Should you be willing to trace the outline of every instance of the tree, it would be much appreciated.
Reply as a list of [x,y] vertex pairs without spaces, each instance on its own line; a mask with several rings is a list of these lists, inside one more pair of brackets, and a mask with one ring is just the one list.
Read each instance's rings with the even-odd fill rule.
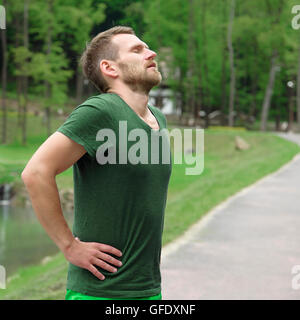
[[188,38],[187,45],[188,69],[186,87],[188,102],[190,109],[192,112],[195,120],[197,120],[199,112],[198,108],[199,104],[197,101],[196,91],[199,86],[199,80],[197,72],[198,67],[196,63],[196,45],[197,47],[195,36],[195,7],[194,0],[189,0],[188,5]]
[[[22,96],[22,109],[23,107],[22,114],[21,126],[22,130],[22,144],[25,145],[27,141],[27,114],[28,92],[28,82],[29,70],[25,68],[27,67],[28,67],[29,57],[30,57],[29,44],[29,34],[28,30],[29,10],[30,0],[24,0],[24,7],[23,30],[23,41],[24,55],[22,55],[22,58],[24,58],[24,63],[25,69],[24,70],[25,72],[21,74],[22,80],[21,79],[22,86],[21,84]],[[18,51],[21,52],[23,51]]]
[[276,50],[274,50],[273,55],[271,59],[271,66],[270,71],[268,84],[265,93],[264,100],[262,108],[261,125],[261,130],[264,131],[266,130],[266,127],[268,116],[270,106],[271,98],[273,93],[273,89],[274,85],[276,72],[278,68],[277,64],[278,54]]
[[297,94],[296,98],[297,104],[297,121],[299,129],[300,127],[300,41],[299,41],[298,58],[297,78]]
[[[201,3],[201,33],[202,55],[202,74],[199,75],[199,79],[202,83],[203,84],[199,86],[202,98],[202,104],[205,108],[205,127],[208,128],[210,123],[209,118],[210,120],[209,115],[211,111],[211,101],[210,86],[209,75],[207,53],[207,43],[206,39],[207,27],[206,19],[207,13],[207,4],[208,6],[207,0],[202,0]],[[202,81],[200,80],[203,79]]]
[[[261,117],[261,129],[266,130],[267,121],[275,120],[278,129],[281,121],[292,121],[296,114],[295,106],[297,101],[298,122],[300,126],[300,58],[299,31],[291,29],[291,8],[295,0],[279,0],[223,1],[191,0],[187,1],[173,0],[105,0],[100,2],[95,0],[15,0],[9,2],[9,27],[6,31],[6,41],[2,31],[1,44],[7,42],[7,56],[1,55],[2,65],[2,84],[1,141],[4,139],[6,120],[5,112],[10,106],[3,97],[10,95],[4,92],[17,91],[19,124],[23,134],[22,141],[26,141],[26,124],[27,104],[30,105],[29,96],[37,96],[45,117],[44,122],[47,134],[51,134],[51,117],[58,108],[63,108],[69,98],[79,104],[87,93],[91,95],[90,88],[84,86],[82,73],[78,65],[79,58],[85,47],[85,43],[98,33],[112,26],[120,24],[132,26],[136,32],[150,47],[158,53],[158,64],[164,78],[159,89],[168,88],[172,89],[174,105],[181,111],[182,119],[201,117],[197,120],[206,127],[216,121],[209,118],[209,114],[222,115],[223,124],[235,124],[251,126],[255,118]],[[288,89],[287,82],[297,80],[297,89]],[[6,68],[5,59],[9,62]]]
[[174,99],[176,106],[181,112],[181,116],[190,111],[188,104],[188,90],[186,90],[187,84],[190,80],[188,80],[188,57],[189,53],[187,49],[188,37],[188,3],[177,0],[169,1],[155,0],[149,2],[145,9],[147,13],[145,16],[146,31],[144,34],[143,39],[148,43],[150,47],[158,52],[159,67],[161,60],[166,66],[167,74],[163,74],[163,85],[171,88],[174,93]]
[[[7,46],[6,33],[6,29],[2,29],[1,32],[2,57],[2,78],[1,76],[2,82],[2,133],[1,140],[2,144],[5,144],[7,140],[7,115],[6,98],[7,78]],[[5,0],[3,2],[4,7],[7,11],[7,5]]]
[[[53,16],[54,13],[53,8],[53,0],[47,0],[47,10],[49,14],[48,17],[47,25],[48,27],[46,39],[46,63],[49,64],[50,62],[50,57],[52,50],[52,41],[54,25]],[[51,86],[50,82],[48,78],[46,78],[45,81],[45,109],[47,128],[47,133],[49,137],[51,134],[51,106],[50,102],[51,94]]]
[[222,62],[220,82],[221,96],[220,102],[221,120],[221,124],[225,126],[225,120],[226,98],[226,61],[227,57],[226,44],[226,23],[225,23],[227,16],[226,8],[227,8],[226,2],[222,2],[221,7],[220,5],[221,13],[220,12],[221,20],[221,29],[222,39],[221,44],[222,48],[221,50],[222,54],[221,59]]
[[230,69],[230,84],[229,105],[229,112],[228,125],[233,127],[234,123],[234,109],[235,87],[235,77],[234,56],[234,51],[232,41],[232,33],[233,23],[235,12],[235,0],[231,0],[231,6],[227,35],[227,44],[229,53]]
[[[268,82],[265,92],[264,100],[262,108],[261,123],[260,127],[261,131],[265,131],[267,128],[267,123],[270,106],[275,81],[276,73],[279,69],[278,61],[279,55],[279,44],[282,40],[282,38],[276,35],[276,39],[273,40],[271,35],[270,35],[272,51],[271,58],[271,63]],[[269,0],[265,0],[266,5],[268,14],[272,13],[271,14],[271,21],[272,29],[278,27],[280,23],[280,19],[282,12],[284,4],[282,0],[278,0],[275,4],[270,2]]]

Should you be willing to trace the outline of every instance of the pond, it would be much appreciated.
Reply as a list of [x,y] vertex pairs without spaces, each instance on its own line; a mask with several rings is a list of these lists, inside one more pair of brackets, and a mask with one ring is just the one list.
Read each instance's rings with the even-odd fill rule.
[[[8,205],[0,205],[0,265],[4,266],[6,270],[6,275],[9,276],[16,272],[19,268],[40,263],[44,257],[58,253],[59,249],[46,233],[40,224],[32,208],[19,208]],[[64,212],[64,215],[70,227],[71,227],[73,220],[73,212]]]

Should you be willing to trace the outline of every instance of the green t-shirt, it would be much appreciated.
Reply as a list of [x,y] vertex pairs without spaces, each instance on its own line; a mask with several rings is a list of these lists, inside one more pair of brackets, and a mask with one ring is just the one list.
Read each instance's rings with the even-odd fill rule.
[[[104,281],[99,280],[88,270],[69,264],[67,284],[67,289],[93,296],[113,298],[132,297],[144,297],[160,294],[161,287],[160,261],[165,208],[166,204],[168,186],[172,168],[171,151],[168,163],[164,162],[161,155],[164,136],[162,132],[166,131],[166,118],[158,108],[148,105],[149,109],[157,119],[160,129],[154,130],[136,114],[134,110],[120,97],[116,94],[109,93],[91,97],[74,109],[65,122],[57,130],[83,146],[87,152],[73,165],[74,187],[74,215],[73,234],[82,241],[108,244],[122,251],[123,255],[120,259],[123,264],[115,274],[97,267],[105,277]],[[137,155],[141,155],[141,149],[136,148],[139,137],[134,140],[128,136],[132,129],[142,129],[147,133],[148,153],[148,162],[133,164],[127,159],[127,164],[119,160],[119,137],[124,142],[124,126],[122,133],[118,123],[127,123],[127,148],[122,148],[122,159],[124,159],[124,149],[129,155],[129,149],[135,150]],[[98,130],[109,129],[115,133],[116,140],[110,140],[110,148],[115,149],[116,163],[103,163],[98,153],[101,145],[108,142],[108,137],[100,140]],[[151,162],[151,135],[159,135],[159,164]]]

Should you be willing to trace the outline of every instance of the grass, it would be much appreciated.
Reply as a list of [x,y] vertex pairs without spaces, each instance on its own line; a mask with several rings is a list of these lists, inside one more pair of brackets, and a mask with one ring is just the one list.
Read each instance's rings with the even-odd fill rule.
[[[276,170],[289,161],[300,151],[299,146],[268,133],[252,132],[244,130],[232,130],[217,128],[205,130],[205,167],[203,172],[200,176],[185,175],[186,165],[179,165],[173,164],[173,170],[170,182],[167,203],[163,241],[164,245],[177,238],[190,226],[197,221],[207,212],[221,202],[241,189],[253,183],[264,176]],[[8,281],[7,290],[0,290],[0,299],[64,299],[67,268],[67,263],[60,252],[47,263],[21,269]],[[40,142],[36,137],[31,139],[36,142],[25,148],[18,145],[0,146],[0,165],[8,167],[17,165],[24,166]],[[70,169],[57,177],[58,187],[72,187],[72,170]],[[236,151],[234,142],[237,134],[244,139],[252,146],[247,151]],[[20,161],[19,165],[13,162]]]
[[13,276],[7,280],[7,284],[8,288],[5,290],[0,290],[0,300],[59,300],[64,299],[64,295],[67,270],[67,263],[62,254],[60,253],[48,259],[45,259],[45,263],[35,266],[31,266],[20,270]]
[[[8,128],[9,144],[5,145],[0,145],[0,184],[4,183],[8,183],[16,180],[20,180],[20,175],[26,165],[27,162],[38,148],[47,138],[46,130],[41,117],[33,116],[35,115],[29,113],[27,117],[28,136],[27,143],[25,146],[21,144],[21,137],[20,130],[17,124],[17,112],[9,112],[8,123]],[[57,183],[59,188],[72,188],[73,182],[72,168],[70,168],[58,176],[57,177]],[[63,121],[61,118],[52,118],[52,127],[54,132],[58,128]]]

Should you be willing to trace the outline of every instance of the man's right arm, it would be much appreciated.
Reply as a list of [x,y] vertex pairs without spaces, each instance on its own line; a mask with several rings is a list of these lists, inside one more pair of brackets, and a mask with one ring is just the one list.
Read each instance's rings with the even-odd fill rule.
[[31,199],[32,205],[38,219],[45,230],[50,237],[64,254],[67,260],[73,264],[86,269],[93,273],[98,278],[103,280],[104,276],[99,272],[95,266],[99,266],[105,270],[113,272],[117,270],[107,263],[120,267],[121,265],[120,261],[112,257],[110,254],[120,257],[122,254],[119,250],[108,245],[92,242],[83,242],[73,236],[63,215],[57,186],[55,178],[60,173],[66,170],[81,158],[86,152],[83,146],[75,142],[60,132],[55,132],[41,145],[29,161],[22,173],[22,178]]

